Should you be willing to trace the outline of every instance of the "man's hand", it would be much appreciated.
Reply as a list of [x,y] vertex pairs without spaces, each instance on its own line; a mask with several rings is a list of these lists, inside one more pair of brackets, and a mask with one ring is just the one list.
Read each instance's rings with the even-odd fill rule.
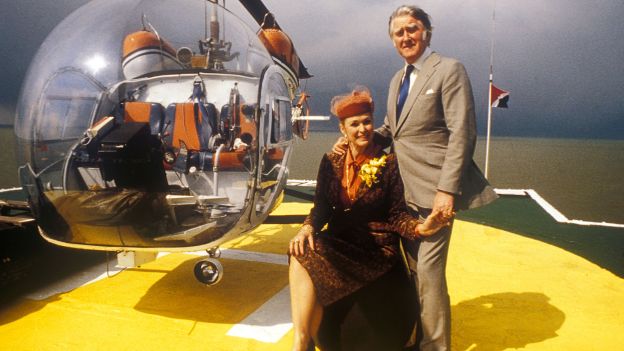
[[438,190],[434,198],[432,210],[434,212],[441,212],[444,217],[450,218],[453,216],[454,200],[454,195],[452,194],[441,191]]
[[343,155],[346,153],[347,149],[348,142],[346,138],[344,137],[339,137],[336,142],[333,146],[331,151],[339,155]]

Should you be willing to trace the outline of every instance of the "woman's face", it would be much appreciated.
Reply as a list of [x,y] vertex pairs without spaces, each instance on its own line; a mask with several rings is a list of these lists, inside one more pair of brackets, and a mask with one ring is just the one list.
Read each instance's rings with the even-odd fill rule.
[[373,135],[373,123],[372,116],[368,115],[363,115],[359,116],[355,116],[344,118],[340,124],[341,132],[345,135],[349,143],[360,148],[365,148],[371,142]]

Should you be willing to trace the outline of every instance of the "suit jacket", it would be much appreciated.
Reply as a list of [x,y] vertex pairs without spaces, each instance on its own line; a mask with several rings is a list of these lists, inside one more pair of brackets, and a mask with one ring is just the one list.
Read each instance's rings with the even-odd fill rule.
[[407,204],[411,207],[431,208],[435,194],[438,189],[456,195],[455,204],[456,209],[467,209],[487,204],[498,197],[472,159],[476,142],[476,125],[473,96],[470,81],[463,65],[457,60],[445,57],[433,52],[424,62],[404,105],[402,112],[397,121],[396,114],[396,103],[404,69],[399,70],[390,82],[387,106],[387,114],[382,127],[377,130],[382,136],[392,139],[405,189],[405,197]]

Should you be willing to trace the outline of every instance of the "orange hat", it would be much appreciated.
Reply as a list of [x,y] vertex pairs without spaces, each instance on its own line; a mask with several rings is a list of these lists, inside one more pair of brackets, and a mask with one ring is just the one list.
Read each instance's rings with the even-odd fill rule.
[[332,99],[331,106],[331,112],[337,117],[342,120],[348,117],[363,115],[368,114],[372,115],[374,110],[374,103],[369,91],[365,89],[359,89],[353,90],[350,94],[346,95],[337,96]]

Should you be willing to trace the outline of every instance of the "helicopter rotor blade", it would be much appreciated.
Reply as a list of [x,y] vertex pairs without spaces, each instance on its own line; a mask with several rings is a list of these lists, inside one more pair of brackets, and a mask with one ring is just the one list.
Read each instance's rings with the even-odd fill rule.
[[[262,25],[266,14],[270,12],[261,0],[239,0],[240,2],[250,14],[259,25]],[[275,23],[276,28],[281,29],[276,21]]]
[[[263,0],[239,0],[240,2],[259,25],[262,26],[266,14],[271,13],[268,9],[262,1]],[[299,78],[303,78],[303,79],[312,77],[307,70],[300,57],[299,59]],[[279,29],[281,29],[279,25],[274,18],[274,26]]]

